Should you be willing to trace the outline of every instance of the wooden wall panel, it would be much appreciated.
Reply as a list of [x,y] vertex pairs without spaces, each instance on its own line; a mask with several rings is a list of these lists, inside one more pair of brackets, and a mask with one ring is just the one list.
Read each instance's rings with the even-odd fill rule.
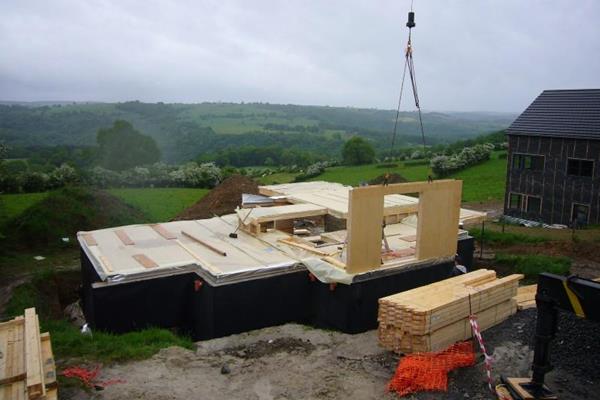
[[381,262],[382,230],[384,197],[383,186],[372,186],[363,188],[355,188],[349,192],[349,206],[347,224],[347,250],[346,269],[348,273],[355,273],[367,271],[380,266]]
[[462,186],[462,181],[455,181],[450,185],[446,185],[443,187],[426,190],[420,193],[419,202],[417,237],[417,251],[416,256],[418,260],[423,260],[431,258],[438,258],[452,256],[456,253]]
[[419,193],[419,203],[416,254],[418,260],[451,256],[456,252],[462,188],[462,181],[452,180],[440,180],[431,182],[415,182],[396,184],[385,186],[374,186],[354,188],[349,192],[348,231],[346,269],[347,273],[356,273],[368,271],[381,266],[382,228],[384,195],[396,194]]

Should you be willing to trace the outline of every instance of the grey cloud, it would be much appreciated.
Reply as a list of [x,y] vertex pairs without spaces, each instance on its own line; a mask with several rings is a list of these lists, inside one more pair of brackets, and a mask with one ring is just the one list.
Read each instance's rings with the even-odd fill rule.
[[[223,101],[262,101],[286,103],[395,108],[407,34],[405,23],[410,1],[131,1],[115,0],[95,1],[57,0],[51,1],[4,0],[0,2],[0,99],[8,100],[153,101],[178,102]],[[413,38],[415,62],[423,109],[432,110],[461,110],[520,111],[544,88],[600,87],[600,3],[596,1],[451,1],[415,0],[417,24]],[[413,108],[408,96],[403,103],[404,110]]]

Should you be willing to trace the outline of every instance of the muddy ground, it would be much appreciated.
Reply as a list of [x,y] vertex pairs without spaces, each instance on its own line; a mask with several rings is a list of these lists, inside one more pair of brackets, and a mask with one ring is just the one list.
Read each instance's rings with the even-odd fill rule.
[[[396,367],[400,357],[377,346],[376,331],[353,335],[314,329],[299,325],[290,324],[198,343],[198,349],[194,351],[173,347],[165,349],[146,361],[104,366],[102,379],[122,379],[127,382],[110,386],[103,390],[87,392],[73,388],[61,390],[61,399],[98,399],[115,400],[148,399],[152,400],[183,399],[395,399],[397,395],[386,392],[386,386]],[[600,392],[600,372],[596,367],[596,358],[600,350],[600,324],[579,320],[569,315],[561,315],[560,329],[552,353],[555,370],[548,374],[548,383],[563,400],[586,400],[596,398]],[[536,309],[530,309],[519,313],[500,325],[485,332],[484,337],[494,357],[493,377],[508,376],[524,376],[528,374],[533,355],[531,345],[535,324]],[[482,356],[477,365],[451,372],[448,393],[421,393],[404,397],[408,399],[494,399],[486,387]]]

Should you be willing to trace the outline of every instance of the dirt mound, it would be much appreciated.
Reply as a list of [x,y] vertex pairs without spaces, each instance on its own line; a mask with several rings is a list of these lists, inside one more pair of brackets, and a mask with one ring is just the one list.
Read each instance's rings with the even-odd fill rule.
[[145,222],[146,218],[142,212],[126,204],[119,199],[105,191],[79,187],[69,187],[52,192],[44,199],[26,210],[22,214],[7,222],[4,228],[5,239],[18,247],[35,247],[36,245],[57,246],[62,243],[61,238],[68,237],[73,239],[77,231],[91,230],[114,226]]
[[232,175],[212,190],[204,197],[196,203],[179,214],[172,220],[187,220],[211,218],[215,215],[222,215],[232,213],[236,207],[241,206],[242,196],[243,193],[258,194],[258,184],[251,178],[240,175]]
[[[407,179],[400,175],[395,173],[389,173],[388,183],[403,183],[408,181]],[[383,174],[369,181],[369,185],[374,185],[383,184],[384,180],[386,174]]]

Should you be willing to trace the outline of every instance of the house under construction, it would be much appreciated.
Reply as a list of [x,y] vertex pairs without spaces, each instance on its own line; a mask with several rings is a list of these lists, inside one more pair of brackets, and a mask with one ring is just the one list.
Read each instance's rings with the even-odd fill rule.
[[354,188],[335,183],[312,182],[265,186],[259,188],[260,195],[244,195],[242,207],[227,215],[202,220],[176,221],[158,224],[135,225],[77,233],[81,248],[82,286],[82,305],[86,318],[93,328],[119,333],[151,326],[182,329],[195,339],[207,339],[289,322],[303,323],[354,333],[377,327],[377,300],[381,297],[450,277],[457,251],[468,268],[472,260],[473,240],[466,231],[459,229],[460,223],[481,221],[485,214],[460,208],[462,182],[455,180],[434,181],[370,186]]

